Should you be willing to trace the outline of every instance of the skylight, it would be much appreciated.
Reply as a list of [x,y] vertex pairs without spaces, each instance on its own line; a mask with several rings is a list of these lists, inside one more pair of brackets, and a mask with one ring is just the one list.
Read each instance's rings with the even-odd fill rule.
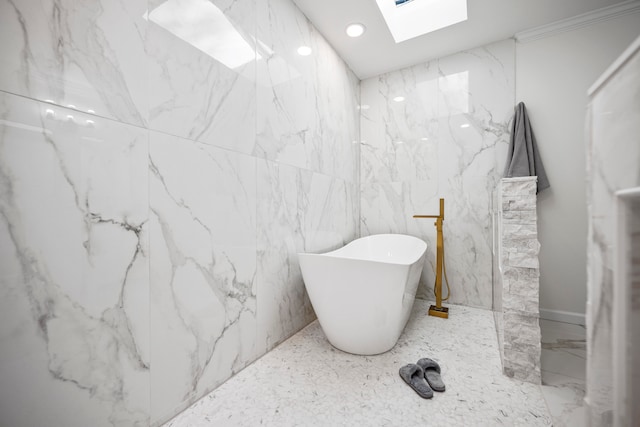
[[396,43],[402,42],[457,23],[467,20],[467,0],[375,0]]

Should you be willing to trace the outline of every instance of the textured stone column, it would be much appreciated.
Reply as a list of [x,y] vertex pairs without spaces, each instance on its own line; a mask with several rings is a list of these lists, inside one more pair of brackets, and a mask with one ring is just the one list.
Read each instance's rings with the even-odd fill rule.
[[537,177],[502,179],[500,188],[501,216],[500,249],[502,281],[502,349],[503,371],[507,376],[534,383],[540,383],[541,379],[540,368],[541,340],[539,322],[539,268],[538,255],[540,246],[537,237],[536,189]]

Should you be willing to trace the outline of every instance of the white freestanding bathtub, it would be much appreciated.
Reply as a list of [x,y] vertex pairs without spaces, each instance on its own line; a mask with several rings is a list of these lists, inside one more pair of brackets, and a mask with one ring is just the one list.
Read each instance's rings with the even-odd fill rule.
[[357,239],[339,249],[323,254],[298,253],[299,261],[306,288],[320,324],[330,343],[337,348],[346,352],[363,355],[379,354],[390,350],[396,343],[408,320],[414,300],[424,261],[427,246],[425,242],[415,237],[398,234],[380,234]]

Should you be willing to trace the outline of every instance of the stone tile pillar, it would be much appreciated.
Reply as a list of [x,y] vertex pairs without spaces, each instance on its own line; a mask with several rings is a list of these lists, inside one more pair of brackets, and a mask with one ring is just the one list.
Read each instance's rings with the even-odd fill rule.
[[502,277],[502,316],[503,322],[501,334],[503,371],[507,376],[534,383],[540,383],[541,379],[540,367],[541,341],[539,322],[539,267],[538,256],[540,245],[537,238],[536,193],[537,177],[525,177],[523,178],[506,178],[501,180],[499,192],[500,212],[499,221],[500,225],[499,244],[500,269]]

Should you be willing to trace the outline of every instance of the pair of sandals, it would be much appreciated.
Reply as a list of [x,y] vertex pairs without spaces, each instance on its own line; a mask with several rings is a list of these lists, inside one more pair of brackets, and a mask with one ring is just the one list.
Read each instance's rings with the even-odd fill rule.
[[415,364],[408,364],[400,368],[399,375],[421,398],[429,399],[433,397],[433,391],[441,392],[445,392],[445,386],[440,375],[441,371],[439,364],[430,358],[422,358]]

